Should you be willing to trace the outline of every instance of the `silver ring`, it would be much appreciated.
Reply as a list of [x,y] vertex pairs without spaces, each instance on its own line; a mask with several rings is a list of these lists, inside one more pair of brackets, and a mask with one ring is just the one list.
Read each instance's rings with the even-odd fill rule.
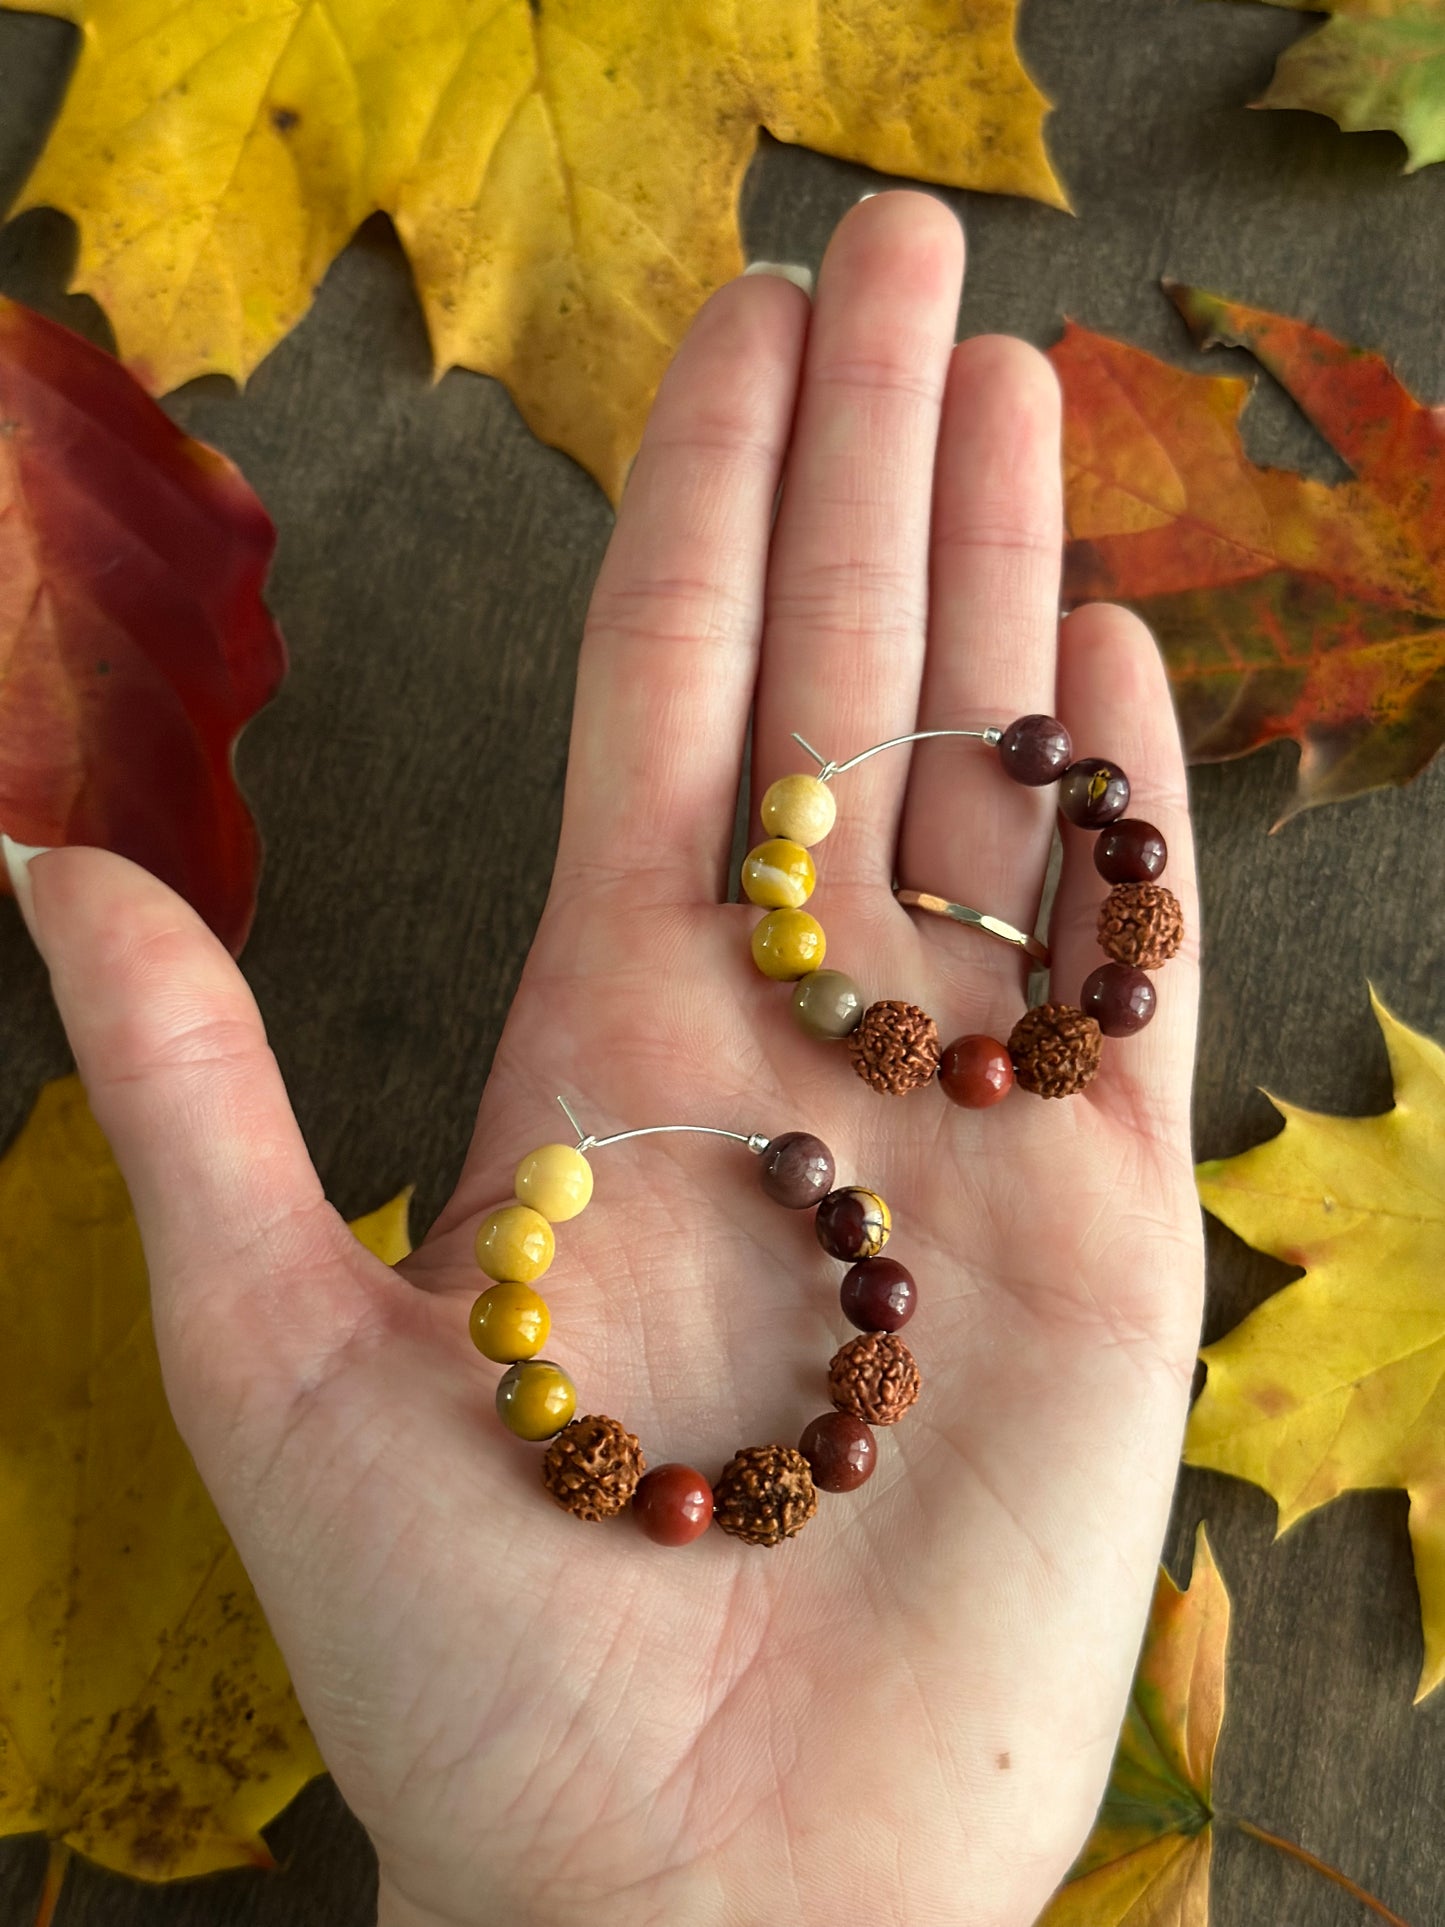
[[894,886],[894,893],[898,902],[907,907],[921,910],[979,930],[1011,946],[1023,950],[1038,966],[1047,967],[1050,961],[1049,949],[1037,939],[1003,920],[938,895]]

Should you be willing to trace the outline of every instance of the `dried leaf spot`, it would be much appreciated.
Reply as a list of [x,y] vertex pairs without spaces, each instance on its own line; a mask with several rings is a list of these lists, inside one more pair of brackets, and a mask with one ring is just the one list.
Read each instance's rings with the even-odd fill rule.
[[300,123],[301,114],[294,108],[277,105],[271,108],[270,117],[273,128],[282,135],[288,134]]

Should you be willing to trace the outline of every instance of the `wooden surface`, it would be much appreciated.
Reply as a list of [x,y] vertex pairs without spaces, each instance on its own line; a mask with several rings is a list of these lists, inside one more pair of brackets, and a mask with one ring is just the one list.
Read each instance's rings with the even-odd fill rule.
[[[585,475],[529,438],[499,387],[460,373],[431,388],[423,327],[393,234],[376,221],[335,266],[308,321],[261,366],[244,399],[220,379],[195,383],[167,404],[181,424],[235,456],[281,528],[270,598],[294,652],[290,682],[245,738],[239,764],[270,849],[247,965],[328,1191],[351,1214],[415,1178],[423,1225],[452,1184],[494,1043],[543,899],[557,826],[575,641],[611,518]],[[1024,51],[1057,106],[1049,138],[1079,218],[1012,201],[957,195],[972,247],[961,331],[1003,328],[1049,343],[1065,314],[1188,361],[1183,330],[1155,284],[1163,272],[1312,319],[1389,353],[1419,392],[1445,398],[1445,336],[1440,327],[1445,166],[1406,181],[1391,137],[1342,135],[1321,118],[1243,112],[1301,21],[1271,8],[1165,0],[1025,0]],[[1445,1919],[1445,1699],[1411,1710],[1421,1639],[1401,1495],[1340,1500],[1272,1546],[1273,1506],[1253,1487],[1186,1473],[1167,1553],[1185,1560],[1196,1520],[1206,1517],[1235,1603],[1231,1695],[1216,1783],[1220,1807],[1292,1836],[1346,1869],[1418,1927]],[[1311,1106],[1359,1112],[1386,1107],[1390,1088],[1364,980],[1413,1023],[1445,1036],[1440,838],[1445,765],[1402,792],[1317,812],[1266,836],[1290,783],[1292,750],[1196,773],[1208,949],[1196,1123],[1201,1154],[1234,1152],[1271,1130],[1259,1083]],[[374,1876],[367,1843],[326,1782],[305,1792],[270,1834],[283,1871],[151,1890],[77,1867],[59,1909],[59,1926],[358,1927],[372,1918]],[[832,225],[874,177],[799,151],[766,144],[744,192],[751,253],[816,263]],[[42,1080],[68,1067],[40,968],[9,905],[0,906],[0,1143],[12,1137]],[[1357,1903],[1226,1828],[1216,1848],[1215,1927],[1362,1927]],[[0,200],[17,189],[62,91],[75,36],[53,20],[0,13]],[[93,307],[62,295],[72,244],[67,223],[42,211],[0,233],[0,288],[105,338]],[[1212,1226],[1209,1336],[1221,1334],[1288,1275]],[[1330,476],[1339,470],[1287,402],[1272,390],[1251,411],[1253,450]],[[32,1920],[44,1853],[34,1841],[0,1843],[0,1924]]]

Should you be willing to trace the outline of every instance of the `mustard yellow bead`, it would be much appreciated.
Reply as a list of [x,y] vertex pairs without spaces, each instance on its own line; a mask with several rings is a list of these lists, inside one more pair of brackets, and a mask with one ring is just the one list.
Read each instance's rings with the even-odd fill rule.
[[469,1328],[472,1341],[484,1357],[505,1364],[533,1357],[547,1340],[551,1326],[550,1312],[544,1300],[525,1283],[505,1282],[493,1285],[476,1299],[470,1314]]
[[552,1361],[535,1359],[513,1364],[499,1382],[496,1397],[498,1414],[509,1430],[522,1439],[538,1443],[552,1437],[571,1421],[576,1409],[576,1390],[569,1376]]
[[762,919],[752,934],[751,944],[753,959],[763,975],[778,981],[794,981],[822,965],[827,942],[821,926],[808,912],[796,909],[775,909]]
[[594,1175],[588,1159],[573,1147],[563,1144],[549,1144],[530,1152],[519,1164],[515,1179],[516,1198],[554,1224],[569,1221],[585,1209],[592,1196]]
[[812,894],[816,880],[816,870],[812,857],[802,845],[784,838],[774,838],[755,847],[744,860],[741,875],[742,888],[749,901],[765,909],[801,907]]
[[539,1212],[524,1204],[510,1204],[493,1211],[483,1220],[476,1237],[475,1250],[477,1263],[484,1274],[497,1281],[530,1284],[546,1272],[555,1254],[555,1238],[550,1224]]
[[771,837],[788,839],[809,849],[824,840],[833,828],[836,817],[836,801],[830,788],[816,777],[796,774],[776,780],[765,793],[760,807],[761,821]]

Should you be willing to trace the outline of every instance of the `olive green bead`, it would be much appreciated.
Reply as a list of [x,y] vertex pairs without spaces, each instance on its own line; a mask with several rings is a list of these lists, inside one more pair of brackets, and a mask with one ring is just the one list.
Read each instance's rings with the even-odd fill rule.
[[821,925],[806,911],[785,908],[771,911],[756,926],[751,939],[752,956],[762,975],[777,981],[793,981],[818,968],[824,957],[827,942]]
[[800,980],[792,996],[792,1010],[799,1025],[807,1035],[824,1040],[841,1040],[857,1028],[865,1008],[865,999],[859,987],[849,976],[839,970],[823,969],[814,971]]
[[801,907],[812,894],[816,880],[816,870],[812,857],[802,845],[784,838],[774,838],[755,847],[744,860],[741,875],[743,892],[749,901],[765,909]]
[[576,1410],[577,1392],[569,1376],[552,1361],[532,1358],[512,1365],[499,1381],[496,1397],[497,1411],[504,1425],[517,1436],[532,1443],[551,1438],[570,1422]]
[[809,849],[828,837],[836,821],[837,805],[831,789],[817,777],[795,773],[777,780],[765,792],[760,808],[761,821],[771,837],[784,838]]

